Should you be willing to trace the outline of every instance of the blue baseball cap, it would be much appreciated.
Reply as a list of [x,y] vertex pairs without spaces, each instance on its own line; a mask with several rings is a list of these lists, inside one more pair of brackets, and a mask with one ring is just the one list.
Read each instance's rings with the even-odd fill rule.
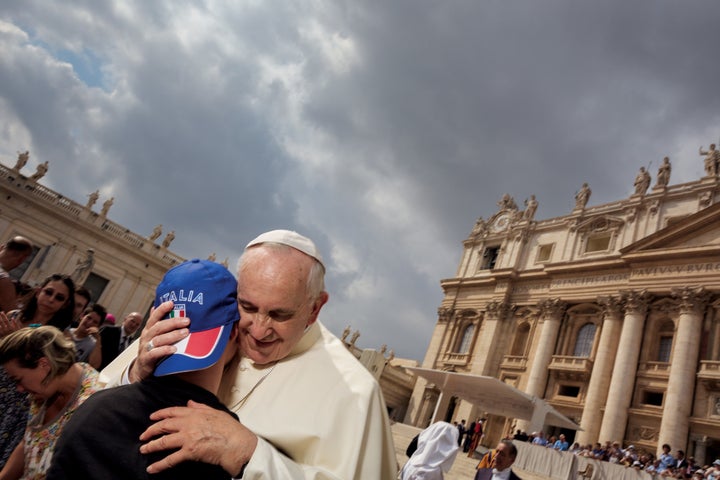
[[162,303],[170,300],[174,302],[174,308],[166,318],[185,317],[190,318],[189,336],[174,344],[178,351],[160,362],[155,369],[155,376],[163,376],[183,372],[200,370],[210,367],[220,359],[228,342],[233,324],[240,318],[237,301],[237,282],[225,266],[208,260],[192,259],[174,267],[167,272],[157,288],[154,306],[157,307]]

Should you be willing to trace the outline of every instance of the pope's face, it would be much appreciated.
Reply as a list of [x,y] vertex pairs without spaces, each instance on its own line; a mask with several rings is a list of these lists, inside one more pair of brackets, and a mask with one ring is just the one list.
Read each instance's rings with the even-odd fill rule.
[[323,292],[317,299],[311,299],[307,291],[307,279],[313,260],[297,250],[277,250],[260,246],[249,249],[244,255],[243,265],[238,274],[238,298],[240,315],[239,330],[239,344],[241,353],[256,363],[263,365],[285,358],[302,338],[306,328],[315,322],[321,307],[327,300],[327,294]]

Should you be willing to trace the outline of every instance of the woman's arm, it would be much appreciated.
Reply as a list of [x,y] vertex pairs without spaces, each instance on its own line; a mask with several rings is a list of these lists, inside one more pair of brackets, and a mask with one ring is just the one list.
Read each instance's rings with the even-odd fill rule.
[[0,474],[0,480],[18,480],[22,475],[24,471],[24,440],[22,440],[12,452]]

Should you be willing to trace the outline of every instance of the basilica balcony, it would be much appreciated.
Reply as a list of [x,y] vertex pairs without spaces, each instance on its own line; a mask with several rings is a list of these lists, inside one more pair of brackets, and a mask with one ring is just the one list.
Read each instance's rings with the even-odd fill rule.
[[521,356],[505,355],[500,366],[501,369],[506,370],[521,371],[525,371],[527,367],[527,356]]
[[445,352],[443,355],[442,360],[446,365],[463,366],[467,365],[469,361],[470,357],[470,353]]
[[647,362],[641,362],[638,367],[638,376],[650,378],[662,379],[667,380],[669,377],[671,363],[667,362],[649,361]]
[[592,370],[593,363],[591,359],[586,357],[565,356],[559,355],[553,355],[552,359],[547,369],[558,378],[574,380],[588,380]]
[[698,379],[706,385],[710,390],[720,390],[720,361],[701,360],[700,363],[700,369],[697,375]]

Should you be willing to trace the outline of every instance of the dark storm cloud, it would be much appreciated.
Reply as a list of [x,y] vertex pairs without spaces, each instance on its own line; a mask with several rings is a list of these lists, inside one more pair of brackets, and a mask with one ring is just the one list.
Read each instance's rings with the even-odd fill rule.
[[[19,149],[30,148],[33,162],[50,161],[46,184],[79,201],[98,187],[104,197],[116,196],[111,218],[145,235],[158,223],[177,232],[173,248],[183,256],[204,256],[212,252],[234,263],[245,243],[262,230],[289,226],[315,238],[328,259],[331,300],[321,318],[338,335],[347,324],[361,331],[359,346],[378,347],[384,342],[400,356],[423,359],[442,297],[439,280],[454,276],[462,246],[477,217],[492,215],[502,194],[511,193],[518,204],[534,193],[540,202],[536,219],[562,215],[572,210],[574,194],[585,180],[592,186],[591,206],[628,196],[638,167],[649,165],[653,176],[662,157],[669,154],[673,163],[672,184],[692,180],[703,174],[698,148],[720,140],[720,97],[717,93],[720,3],[712,2],[471,2],[298,2],[290,4],[187,2],[67,2],[61,5],[11,1],[0,6],[0,102],[0,154],[7,165]],[[101,88],[83,77],[83,71],[102,72]],[[95,60],[98,65],[71,65],[59,60],[76,58]]]

